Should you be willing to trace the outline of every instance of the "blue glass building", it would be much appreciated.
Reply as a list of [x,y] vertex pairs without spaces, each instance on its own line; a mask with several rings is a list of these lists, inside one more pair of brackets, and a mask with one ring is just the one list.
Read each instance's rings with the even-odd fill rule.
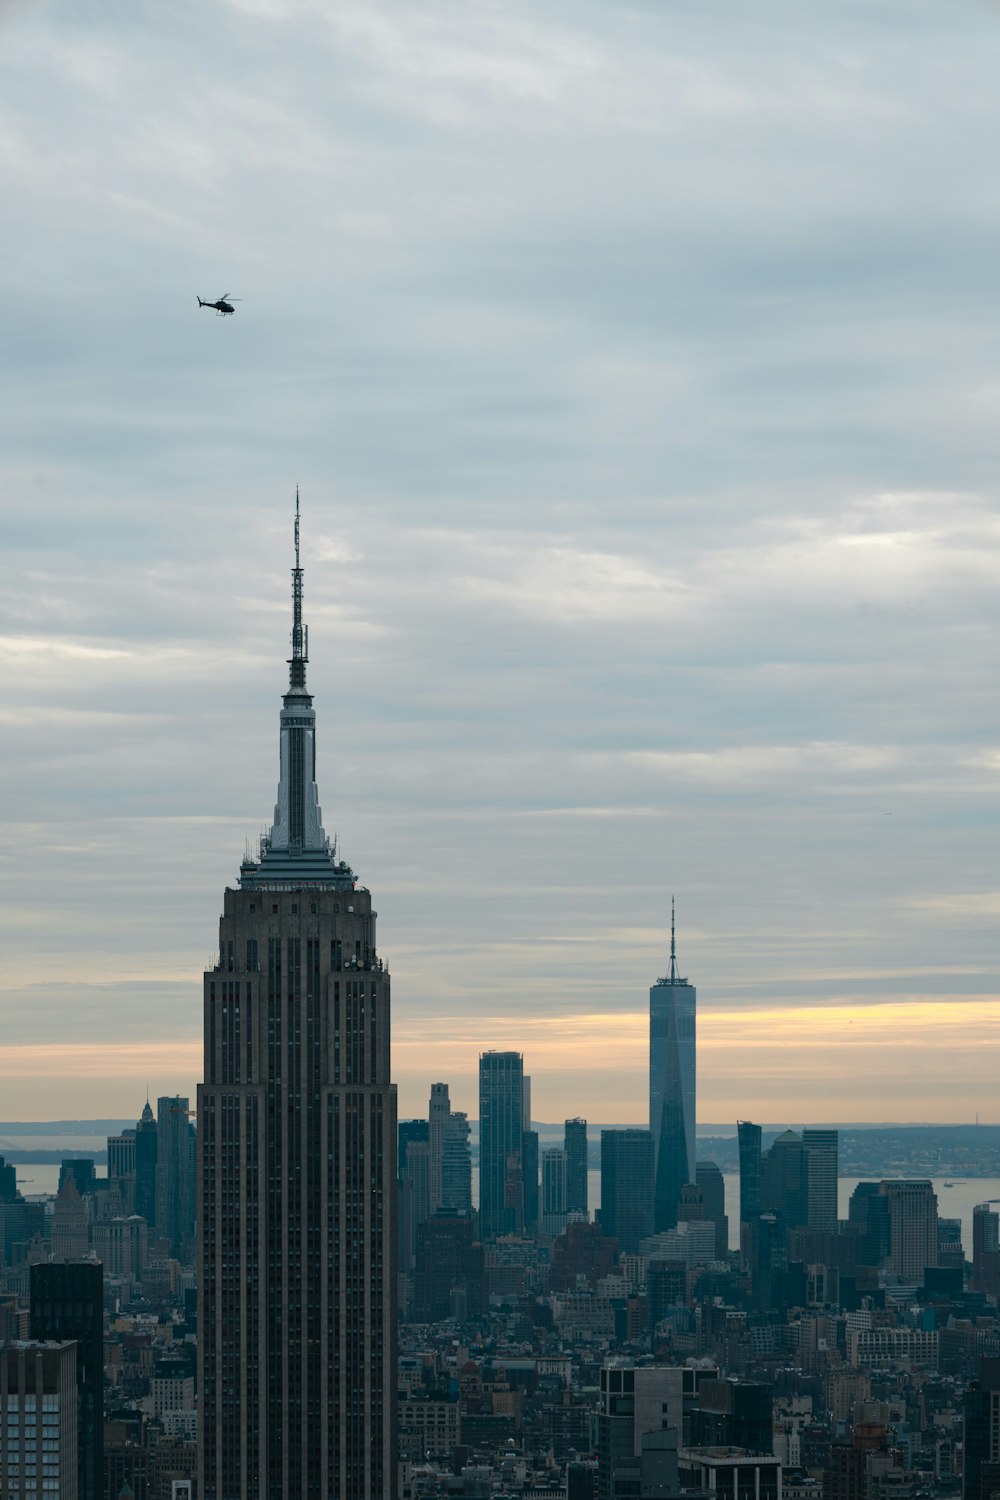
[[650,1123],[654,1152],[654,1225],[656,1232],[673,1227],[677,1222],[677,1205],[682,1187],[696,1180],[695,1149],[696,1109],[696,989],[679,975],[677,966],[674,913],[672,909],[670,966],[668,976],[658,979],[650,989]]

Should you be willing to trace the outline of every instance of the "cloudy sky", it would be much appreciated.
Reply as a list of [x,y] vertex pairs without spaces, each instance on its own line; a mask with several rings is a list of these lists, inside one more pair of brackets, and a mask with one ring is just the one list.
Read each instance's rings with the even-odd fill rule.
[[[403,1113],[416,1112],[438,1076],[473,1114],[479,1048],[523,1048],[538,1118],[643,1119],[646,987],[665,970],[670,892],[677,892],[681,967],[699,987],[701,1120],[996,1120],[1000,605],[1000,95],[1000,5],[963,0],[754,0],[427,0],[116,0],[0,0],[0,470],[7,539],[2,598],[4,822],[0,1119],[132,1114],[151,1091],[193,1091],[200,1067],[201,972],[212,954],[222,890],[272,810],[287,640],[291,502],[300,483],[323,812],[376,903],[394,981],[395,1059]],[[244,299],[225,321],[195,305],[225,291]]]

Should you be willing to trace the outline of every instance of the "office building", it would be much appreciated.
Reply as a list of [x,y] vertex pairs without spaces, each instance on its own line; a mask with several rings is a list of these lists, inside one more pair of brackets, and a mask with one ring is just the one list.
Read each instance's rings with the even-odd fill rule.
[[428,1121],[428,1175],[429,1213],[437,1213],[443,1207],[442,1177],[446,1123],[450,1115],[449,1085],[440,1082],[431,1084]]
[[103,1500],[104,1440],[103,1290],[104,1276],[102,1264],[90,1262],[60,1263],[52,1261],[35,1264],[30,1268],[30,1331],[32,1340],[76,1345],[73,1363],[76,1391],[76,1447],[78,1500]]
[[484,1240],[507,1234],[523,1232],[524,1226],[523,1166],[524,1104],[524,1079],[522,1054],[514,1052],[487,1051],[481,1055],[479,1069],[480,1142],[480,1230]]
[[972,1289],[994,1297],[1000,1294],[1000,1215],[987,1202],[976,1206],[973,1211]]
[[534,1236],[538,1234],[540,1208],[539,1185],[540,1162],[538,1133],[526,1127],[522,1135],[522,1147],[520,1163],[523,1209],[523,1227],[525,1235]]
[[0,1202],[8,1203],[16,1201],[19,1195],[16,1180],[16,1169],[14,1165],[7,1163],[4,1157],[0,1155]]
[[722,1172],[716,1163],[709,1161],[697,1162],[696,1171],[696,1183],[701,1193],[703,1217],[714,1225],[716,1234],[715,1245],[716,1259],[723,1260],[727,1257],[729,1249],[729,1223],[725,1208],[725,1185]]
[[484,1261],[482,1244],[476,1238],[471,1216],[443,1213],[432,1216],[418,1227],[416,1239],[416,1261],[414,1277],[414,1318],[420,1322],[435,1322],[453,1318],[460,1321],[477,1316],[483,1309]]
[[129,1129],[118,1135],[109,1136],[107,1140],[109,1211],[115,1215],[130,1215],[135,1212],[136,1129]]
[[683,1428],[684,1371],[676,1367],[611,1367],[600,1371],[600,1405],[597,1420],[598,1482],[597,1500],[616,1500],[624,1487],[622,1479],[632,1479],[636,1460],[641,1459],[644,1437],[650,1434],[668,1433],[672,1436],[675,1465],[677,1444]]
[[472,1210],[472,1171],[469,1122],[466,1112],[452,1110],[446,1119],[442,1148],[442,1210],[454,1214],[470,1214]]
[[135,1189],[134,1212],[145,1219],[151,1230],[156,1224],[157,1125],[148,1098],[135,1130]]
[[256,858],[244,858],[237,887],[224,891],[218,964],[204,976],[205,1080],[199,1091],[198,1120],[200,1261],[198,1271],[199,1500],[392,1500],[396,1492],[395,1417],[396,1410],[395,1095],[388,1078],[390,983],[377,951],[373,898],[325,835],[316,785],[316,716],[306,683],[307,637],[303,621],[297,514],[290,679],[280,716],[280,780],[273,824]]
[[654,1221],[657,1230],[671,1228],[677,1221],[677,1206],[682,1186],[695,1180],[696,1073],[696,989],[684,978],[680,977],[677,964],[675,919],[672,905],[669,975],[656,981],[649,991],[650,1013],[649,1070],[650,1104],[650,1131],[653,1139]]
[[806,1156],[807,1188],[806,1222],[809,1228],[834,1234],[838,1227],[839,1136],[837,1129],[805,1128],[802,1133],[802,1141]]
[[397,1184],[398,1265],[401,1272],[407,1273],[413,1270],[417,1228],[430,1215],[430,1166],[429,1121],[420,1119],[400,1121],[398,1125]]
[[79,1500],[76,1349],[74,1342],[25,1342],[0,1347],[0,1413],[3,1417],[2,1440],[2,1479],[0,1489],[6,1500],[24,1496],[44,1495],[54,1500]]
[[690,1410],[690,1441],[692,1446],[734,1448],[757,1454],[773,1454],[773,1440],[772,1385],[762,1382],[715,1379],[700,1382],[696,1401]]
[[880,1195],[886,1199],[888,1214],[889,1248],[885,1264],[887,1272],[903,1279],[922,1283],[925,1269],[938,1265],[938,1229],[937,1198],[930,1180],[883,1180],[879,1187]]
[[[648,1324],[650,1333],[655,1341],[658,1326],[676,1307],[683,1306],[687,1295],[688,1263],[686,1259],[668,1258],[666,1254],[658,1254],[647,1260],[645,1276]],[[667,1235],[673,1231],[664,1231]]]
[[788,1229],[806,1227],[808,1216],[808,1157],[801,1135],[789,1130],[777,1136],[763,1159],[761,1194],[764,1210],[779,1213]]
[[616,1238],[623,1253],[638,1253],[641,1241],[649,1236],[653,1229],[652,1193],[654,1145],[651,1133],[639,1128],[601,1131],[601,1226],[605,1235]]
[[862,1181],[857,1184],[850,1198],[848,1209],[848,1229],[856,1236],[858,1264],[873,1267],[880,1267],[889,1255],[889,1206],[887,1197],[880,1192],[880,1183],[872,1181]]
[[88,1158],[73,1157],[64,1159],[61,1163],[57,1191],[61,1191],[67,1180],[71,1180],[81,1196],[93,1195],[97,1185],[94,1161]]
[[86,1255],[89,1248],[91,1198],[82,1196],[77,1189],[73,1175],[68,1175],[64,1180],[53,1204],[51,1239],[52,1253],[57,1260],[74,1260]]
[[195,1221],[196,1181],[196,1135],[191,1119],[188,1097],[179,1096],[161,1096],[157,1102],[156,1237],[168,1241],[171,1254],[186,1263],[191,1261]]
[[[672,1486],[664,1490],[648,1488],[649,1495],[677,1495],[677,1446],[690,1441],[690,1416],[704,1382],[718,1380],[718,1368],[708,1365],[702,1369],[661,1365],[636,1367],[609,1365],[600,1371],[600,1402],[597,1420],[598,1500],[618,1500],[618,1496],[644,1494],[648,1491],[626,1487],[635,1477],[634,1461],[642,1456],[644,1441],[655,1434],[653,1448],[663,1443],[673,1451]],[[733,1498],[745,1492],[732,1490]]]
[[762,1127],[748,1121],[738,1121],[737,1126],[739,1161],[740,1212],[740,1224],[748,1223],[762,1212]]
[[564,1232],[567,1220],[567,1153],[563,1148],[552,1147],[543,1150],[541,1160],[541,1230],[544,1235],[555,1238]]
[[976,1378],[964,1394],[962,1407],[963,1423],[963,1475],[962,1500],[991,1500],[1000,1485],[1000,1358],[981,1358],[978,1362]]
[[148,1248],[148,1225],[139,1215],[115,1217],[97,1221],[92,1230],[93,1248],[108,1277],[134,1282],[141,1282],[149,1255]]
[[580,1118],[570,1118],[564,1122],[564,1146],[567,1162],[567,1215],[589,1217],[587,1120]]

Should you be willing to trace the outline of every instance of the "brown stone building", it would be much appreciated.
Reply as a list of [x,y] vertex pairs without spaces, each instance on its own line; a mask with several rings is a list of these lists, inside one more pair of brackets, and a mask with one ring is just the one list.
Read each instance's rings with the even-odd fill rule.
[[280,722],[280,781],[274,821],[256,859],[244,859],[237,888],[225,890],[218,964],[204,976],[205,1072],[198,1108],[200,1500],[370,1500],[392,1500],[396,1490],[395,1095],[389,1081],[389,974],[377,956],[373,899],[325,836],[315,780],[315,715],[306,685],[307,633],[302,622],[297,515],[292,654]]

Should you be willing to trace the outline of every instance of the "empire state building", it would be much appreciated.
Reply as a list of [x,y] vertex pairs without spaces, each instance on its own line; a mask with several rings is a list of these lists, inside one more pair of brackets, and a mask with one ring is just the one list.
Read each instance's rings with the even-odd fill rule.
[[243,860],[237,886],[225,890],[217,964],[204,977],[204,1083],[198,1090],[199,1316],[199,1494],[206,1500],[387,1500],[396,1495],[395,1091],[389,1080],[390,975],[377,954],[373,900],[324,833],[315,775],[317,722],[306,680],[309,635],[303,624],[297,500],[289,683],[280,716],[280,779],[273,823],[256,860]]

